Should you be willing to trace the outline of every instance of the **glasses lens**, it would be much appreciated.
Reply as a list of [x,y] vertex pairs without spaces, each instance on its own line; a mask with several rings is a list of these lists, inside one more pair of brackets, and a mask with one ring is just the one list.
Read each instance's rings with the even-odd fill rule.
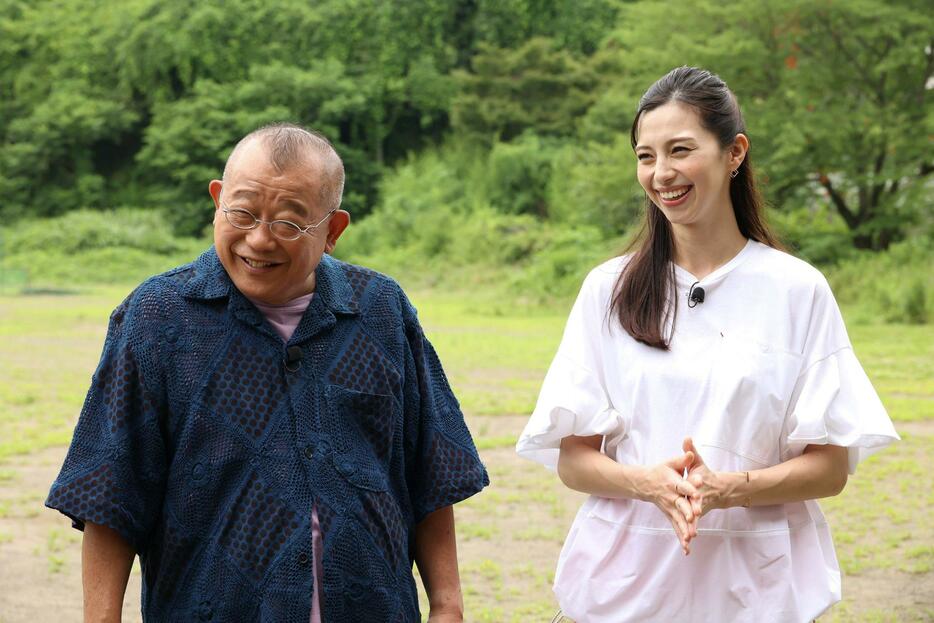
[[270,225],[271,233],[278,238],[285,240],[295,240],[301,235],[302,231],[298,226],[290,222],[284,221],[273,221]]
[[226,210],[226,217],[229,223],[234,227],[248,229],[254,227],[256,223],[255,217],[250,213],[244,210],[234,209]]

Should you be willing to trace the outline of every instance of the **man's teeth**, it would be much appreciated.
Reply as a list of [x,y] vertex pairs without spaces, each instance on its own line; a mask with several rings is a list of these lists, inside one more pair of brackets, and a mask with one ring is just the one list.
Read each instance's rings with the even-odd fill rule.
[[252,267],[257,268],[263,268],[268,267],[273,265],[273,263],[267,262],[262,262],[243,257],[245,262]]
[[679,198],[688,192],[691,188],[687,188],[679,191],[665,192],[660,192],[659,194],[662,198],[667,200],[671,200]]

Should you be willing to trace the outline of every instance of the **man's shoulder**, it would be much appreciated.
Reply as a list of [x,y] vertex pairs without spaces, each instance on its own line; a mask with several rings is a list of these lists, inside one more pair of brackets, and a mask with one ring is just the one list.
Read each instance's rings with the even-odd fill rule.
[[342,270],[346,277],[353,287],[364,287],[369,286],[371,282],[380,287],[387,287],[401,291],[401,286],[392,277],[371,268],[341,260],[331,256],[327,256],[334,266]]
[[115,312],[141,309],[156,313],[145,314],[146,317],[164,316],[171,308],[183,303],[188,296],[202,294],[207,290],[212,290],[216,293],[223,290],[224,283],[216,273],[216,256],[211,248],[192,261],[152,276],[143,281],[128,295]]
[[[349,285],[356,303],[361,313],[369,315],[373,313],[387,312],[387,306],[378,303],[389,301],[397,302],[401,306],[396,310],[401,312],[404,307],[410,304],[401,285],[392,277],[371,268],[337,259],[331,256],[324,256],[332,268],[339,271]],[[395,305],[391,305],[388,310],[394,310]]]

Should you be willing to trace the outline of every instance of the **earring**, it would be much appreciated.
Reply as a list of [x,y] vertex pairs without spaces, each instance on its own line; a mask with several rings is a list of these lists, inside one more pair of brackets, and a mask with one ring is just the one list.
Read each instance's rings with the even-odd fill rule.
[[730,175],[731,179],[736,178],[738,175],[738,169],[730,171]]

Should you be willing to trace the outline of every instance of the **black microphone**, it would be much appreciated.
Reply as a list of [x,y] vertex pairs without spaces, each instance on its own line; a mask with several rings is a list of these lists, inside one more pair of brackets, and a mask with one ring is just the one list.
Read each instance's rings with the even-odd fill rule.
[[700,282],[695,282],[691,287],[688,294],[689,301],[688,302],[688,307],[692,308],[699,304],[704,302],[705,298],[705,292],[703,288],[697,285]]
[[298,346],[292,346],[287,349],[285,361],[285,367],[288,371],[293,372],[297,371],[300,368],[302,356],[302,349]]

